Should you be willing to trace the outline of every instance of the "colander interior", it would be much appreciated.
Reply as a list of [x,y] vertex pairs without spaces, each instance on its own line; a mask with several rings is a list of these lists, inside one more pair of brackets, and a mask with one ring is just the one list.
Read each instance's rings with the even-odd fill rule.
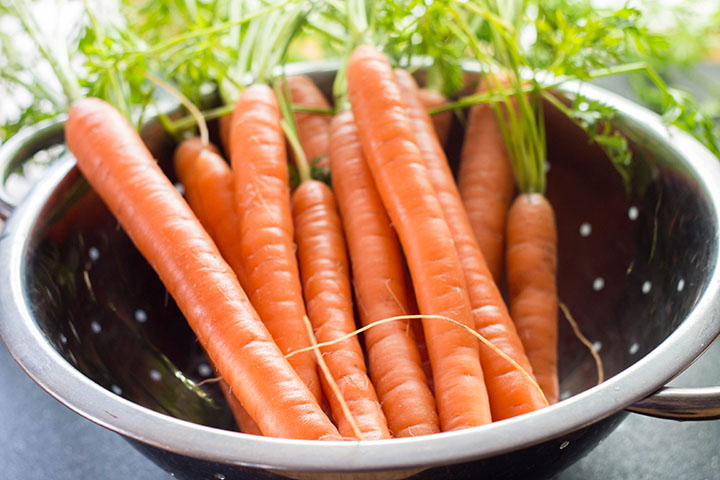
[[[716,253],[711,242],[718,235],[701,185],[676,151],[660,146],[658,140],[626,118],[617,123],[632,143],[635,161],[631,181],[627,184],[602,151],[564,117],[549,109],[546,116],[549,166],[547,195],[556,210],[559,239],[559,295],[571,314],[602,359],[606,379],[622,371],[660,344],[683,320],[704,291]],[[150,266],[143,260],[105,206],[74,168],[49,199],[36,223],[34,237],[26,252],[25,291],[36,323],[52,346],[83,374],[116,395],[156,411],[193,422],[228,429],[235,429],[231,415],[213,379],[214,375],[194,335]],[[576,336],[563,314],[559,314],[560,338],[559,348],[561,397],[566,398],[592,387],[597,381],[597,367],[587,348]],[[158,124],[151,124],[143,132],[146,143],[172,180],[176,179],[170,168],[173,144]],[[462,139],[462,125],[456,121],[448,148],[450,161],[456,166]]]

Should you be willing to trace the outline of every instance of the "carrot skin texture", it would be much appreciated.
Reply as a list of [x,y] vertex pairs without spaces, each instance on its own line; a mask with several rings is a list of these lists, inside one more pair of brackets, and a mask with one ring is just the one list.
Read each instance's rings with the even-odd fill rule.
[[[333,173],[333,187],[343,224],[348,246],[353,281],[361,322],[364,326],[385,318],[415,313],[409,304],[412,287],[407,276],[400,246],[364,158],[352,111],[345,110],[336,114],[331,123],[330,150],[330,167]],[[434,399],[423,370],[421,357],[407,319],[374,326],[364,333],[370,373],[393,437],[417,436],[439,432],[439,422]],[[421,323],[415,320],[414,324],[421,328]]]
[[[329,142],[331,115],[302,112],[295,112],[293,116],[296,124],[299,140],[308,163],[317,168],[327,168],[329,164]],[[311,79],[304,75],[293,75],[286,78],[291,101],[294,106],[301,106],[322,109],[331,109],[330,104],[323,94]]]
[[463,144],[458,175],[458,186],[474,232],[495,281],[500,282],[502,277],[504,257],[505,233],[507,213],[515,193],[515,179],[502,134],[497,125],[493,106],[479,103],[471,108]]
[[107,205],[143,256],[149,261],[180,308],[208,355],[265,435],[289,438],[336,440],[339,435],[310,392],[283,357],[246,297],[229,265],[223,260],[214,244],[184,200],[160,169],[138,135],[126,119],[115,109],[101,100],[86,97],[71,106],[65,128],[68,147],[75,156],[80,169]]
[[[211,145],[204,147],[200,139],[195,137],[182,142],[175,151],[174,158],[175,170],[185,189],[185,198],[218,247],[221,253],[237,275],[241,285],[246,292],[250,287],[245,268],[245,260],[239,247],[240,231],[239,220],[235,210],[234,181],[233,173],[216,148]],[[306,385],[318,387],[319,383],[315,362],[311,352],[306,352],[291,356],[289,362]],[[278,343],[282,351],[295,350],[305,343],[290,344]],[[279,338],[285,340],[306,337],[304,330],[295,337],[284,335]],[[316,390],[315,395],[321,393]]]
[[[532,369],[517,331],[498,288],[493,279],[474,234],[451,171],[428,114],[417,96],[417,86],[411,75],[403,70],[395,70],[399,85],[412,123],[416,141],[429,172],[431,181],[450,229],[462,266],[473,313],[476,331],[519,364],[523,369],[532,374]],[[480,355],[494,420],[500,420],[542,408],[546,404],[541,394],[525,375],[487,346],[480,345]]]
[[214,145],[203,146],[201,140],[196,136],[182,142],[174,151],[174,170],[184,188],[184,196],[193,211],[218,247],[221,253],[236,274],[243,288],[247,290],[247,282],[239,249],[235,247],[239,233],[237,213],[235,213],[233,176],[229,166],[220,156],[219,152]]
[[558,308],[558,300],[556,283],[557,271],[557,235],[553,208],[544,195],[538,194],[522,194],[517,197],[510,209],[507,225],[507,279],[510,298],[511,313],[540,386],[551,404],[557,402],[559,395],[557,364]]
[[[343,231],[332,190],[324,183],[314,180],[307,180],[296,189],[292,197],[300,268],[308,313],[315,334],[319,343],[331,341],[348,334],[356,329],[352,304],[352,296],[349,277],[349,268]],[[385,439],[390,437],[385,416],[378,401],[376,392],[366,372],[364,356],[357,337],[352,337],[335,344],[321,348],[322,355],[364,439]],[[356,438],[354,430],[345,415],[338,399],[330,389],[326,394],[340,433],[346,438]]]
[[[384,204],[396,229],[408,263],[421,314],[446,316],[470,328],[474,326],[463,273],[448,228],[413,136],[412,129],[392,70],[385,56],[374,47],[360,46],[353,51],[347,65],[348,93],[366,158]],[[490,423],[491,418],[482,369],[480,365],[478,340],[463,328],[442,320],[425,318],[423,323],[433,374],[436,401],[442,430],[453,430]]]
[[[446,147],[453,119],[453,115],[451,111],[445,111],[431,116],[434,127],[441,145]],[[427,88],[419,88],[418,95],[420,100],[427,110],[430,110],[448,105],[449,103],[446,97],[438,91]]]
[[[303,319],[306,314],[295,250],[293,222],[290,204],[289,175],[287,167],[285,142],[280,123],[280,112],[274,92],[266,85],[254,85],[244,90],[237,102],[232,121],[231,134],[232,167],[235,187],[235,210],[238,217],[239,233],[237,247],[243,260],[248,296],[284,355],[310,345]],[[323,395],[313,357],[304,355],[300,363],[295,363],[298,373],[319,402]]]
[[[223,257],[232,268],[244,289],[244,278],[241,261],[237,254],[237,249],[232,248],[237,235],[237,217],[234,210],[233,179],[228,165],[219,155],[217,148],[211,144],[203,146],[199,137],[192,137],[182,142],[174,151],[174,170],[184,188],[184,196],[196,216],[218,247]],[[219,386],[242,433],[262,435],[256,422],[252,419],[224,380],[220,380]]]
[[[218,383],[218,385],[227,403],[240,430],[240,432],[255,435],[263,435],[259,427],[242,405],[240,401],[232,392],[232,390],[228,384],[221,377]],[[220,375],[215,367],[213,365],[213,369],[218,377]]]

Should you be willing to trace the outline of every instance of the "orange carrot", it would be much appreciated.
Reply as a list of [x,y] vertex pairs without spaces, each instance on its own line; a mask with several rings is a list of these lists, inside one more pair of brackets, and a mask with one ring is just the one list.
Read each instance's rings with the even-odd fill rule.
[[[211,145],[205,147],[199,138],[193,138],[183,141],[175,151],[174,162],[176,172],[185,189],[185,196],[191,207],[218,246],[219,250],[238,276],[242,287],[248,292],[251,286],[245,271],[245,260],[240,247],[240,230],[238,217],[235,211],[233,174],[228,165],[220,156],[216,148]],[[289,357],[290,363],[304,382],[313,390],[317,400],[321,401],[316,365],[311,351]],[[307,345],[308,341],[303,329],[292,336],[284,329],[280,335],[270,330],[282,352],[293,351]]]
[[[453,119],[453,115],[451,111],[447,111],[438,114],[432,115],[432,121],[440,142],[444,147],[447,143]],[[427,110],[430,110],[448,105],[449,103],[446,97],[438,91],[428,88],[420,88],[418,94],[420,100]]]
[[[418,88],[412,76],[404,70],[396,70],[396,74],[405,105],[411,120],[416,141],[430,175],[432,185],[437,195],[461,262],[474,317],[475,328],[479,333],[516,362],[528,373],[532,373],[532,368],[500,292],[494,282],[474,234],[451,171],[428,114],[417,94]],[[483,344],[480,348],[480,355],[494,420],[500,420],[538,409],[546,405],[543,395],[526,375],[487,346]]]
[[[401,249],[364,158],[352,112],[345,110],[336,114],[331,123],[330,148],[330,166],[333,173],[333,185],[346,235],[359,314],[363,326],[382,319],[413,313],[407,303],[411,297]],[[439,432],[439,426],[434,399],[423,371],[421,358],[407,320],[374,326],[365,332],[365,343],[371,377],[381,402],[390,429],[394,437],[414,436]]]
[[277,347],[245,295],[229,265],[222,259],[216,247],[187,204],[160,169],[152,156],[126,118],[108,104],[98,99],[88,98],[77,101],[71,107],[65,127],[67,145],[76,158],[80,169],[107,205],[142,254],[154,268],[183,313],[213,363],[266,436],[306,439],[340,439],[338,432],[320,408],[310,391],[302,382]]
[[557,363],[557,335],[558,301],[556,285],[557,261],[557,236],[553,208],[544,195],[535,193],[520,194],[510,208],[507,223],[507,277],[510,299],[510,309],[538,382],[550,403],[557,402],[559,394]]
[[504,256],[504,238],[507,213],[515,193],[515,180],[503,137],[496,123],[495,114],[491,105],[485,104],[477,104],[471,108],[463,144],[458,175],[458,186],[475,235],[494,279],[499,283],[501,279]]
[[[449,230],[414,138],[413,131],[391,68],[384,54],[371,46],[361,46],[354,49],[347,63],[347,80],[349,97],[364,152],[380,195],[398,234],[406,256],[421,313],[427,315],[443,315],[472,328],[474,324],[463,273]],[[434,378],[435,394],[442,430],[452,430],[485,424],[492,421],[480,361],[478,340],[460,326],[427,318],[423,323]]]
[[[235,190],[235,210],[238,217],[239,233],[236,246],[243,261],[248,297],[284,354],[310,346],[303,319],[306,314],[295,251],[294,235],[290,205],[289,176],[286,161],[286,147],[280,123],[280,112],[274,92],[268,86],[256,84],[244,90],[237,102],[233,115],[230,139]],[[300,375],[318,400],[322,394],[317,375],[317,369],[312,357],[304,356],[307,360],[295,365]]]
[[[332,341],[356,330],[355,325],[345,240],[333,193],[329,186],[319,181],[310,179],[302,182],[292,195],[292,203],[301,275],[308,313],[315,335],[320,343]],[[354,337],[321,348],[322,356],[353,418],[348,420],[337,396],[328,391],[325,392],[331,407],[339,431],[345,438],[356,438],[356,433],[351,422],[355,421],[362,439],[376,439],[391,438],[386,419],[378,400],[376,392],[366,372],[364,357],[358,338]]]
[[[244,433],[254,435],[263,435],[259,427],[242,405],[240,401],[233,393],[229,385],[221,378],[219,382],[220,389],[225,399],[241,432]],[[213,366],[213,370],[216,371],[216,370]]]
[[[328,167],[329,140],[331,115],[301,112],[295,112],[293,116],[297,127],[298,136],[307,160],[312,166],[322,169]],[[326,98],[311,79],[304,75],[293,75],[286,78],[291,101],[294,106],[310,107],[322,109],[330,109],[330,105]]]
[[[179,145],[174,154],[174,170],[185,190],[185,198],[200,222],[215,242],[224,258],[236,273],[242,287],[245,288],[245,278],[237,248],[232,248],[237,236],[237,217],[234,212],[232,175],[226,162],[220,157],[217,148],[213,145],[203,146],[202,141],[199,137],[192,137]],[[242,433],[261,434],[256,422],[249,415],[240,402],[232,393],[225,380],[220,380],[220,387]]]
[[243,267],[243,261],[238,249],[234,248],[238,235],[237,216],[234,209],[233,177],[228,164],[220,157],[217,148],[211,144],[204,146],[199,137],[193,137],[182,142],[174,151],[174,170],[184,188],[185,199],[218,247],[222,255],[234,270],[243,288],[247,288]]

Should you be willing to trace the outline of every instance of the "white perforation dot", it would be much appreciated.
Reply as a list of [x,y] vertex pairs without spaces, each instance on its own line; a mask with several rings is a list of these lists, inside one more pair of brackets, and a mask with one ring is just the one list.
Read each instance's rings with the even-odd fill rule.
[[628,210],[628,218],[631,220],[635,220],[637,219],[639,215],[639,211],[637,207],[633,206],[630,206]]
[[147,315],[145,311],[141,309],[137,309],[134,314],[135,318],[136,321],[140,323],[145,323],[147,320]]
[[579,232],[582,237],[587,237],[591,234],[592,230],[592,228],[590,224],[586,222],[580,225]]
[[203,363],[198,366],[198,371],[200,375],[204,377],[208,377],[212,374],[212,370],[210,366],[207,364]]

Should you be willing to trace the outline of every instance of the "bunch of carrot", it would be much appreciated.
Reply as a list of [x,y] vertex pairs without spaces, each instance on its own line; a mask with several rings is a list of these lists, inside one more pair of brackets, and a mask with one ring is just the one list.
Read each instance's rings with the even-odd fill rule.
[[[520,259],[518,268],[516,258],[536,250],[520,232],[534,219],[535,196],[515,203],[508,220],[507,275],[511,301],[509,310],[489,265],[503,262],[488,259],[468,213],[487,201],[467,202],[468,181],[456,185],[422,92],[407,71],[393,71],[383,53],[371,46],[355,48],[346,66],[347,96],[337,98],[335,115],[292,112],[285,103],[329,110],[330,104],[308,77],[290,76],[275,90],[259,83],[243,90],[224,126],[223,144],[230,163],[204,137],[185,140],[175,152],[175,168],[190,208],[161,180],[128,180],[129,175],[105,171],[104,163],[85,167],[89,140],[75,143],[92,114],[70,114],[67,140],[87,178],[106,200],[125,192],[123,201],[107,200],[113,212],[160,275],[200,339],[224,383],[224,390],[243,433],[319,439],[377,439],[421,435],[478,426],[535,410],[557,400],[557,372],[554,360],[557,304],[537,298],[511,303],[517,297],[538,296],[534,276],[551,285],[545,297],[554,295],[554,245],[540,244],[540,261]],[[473,111],[464,144],[463,169],[480,155],[500,164],[508,162],[493,116]],[[332,187],[311,177],[310,159],[331,170]],[[290,186],[287,151],[289,144],[300,179],[298,187]],[[547,315],[517,322],[524,308],[534,313],[533,300]],[[175,207],[158,206],[157,198],[168,195]],[[149,240],[145,234],[170,239],[167,246]],[[182,211],[183,222],[175,220],[173,209]],[[113,164],[132,161],[122,154]],[[504,202],[502,216],[508,215],[509,202]],[[155,211],[164,221],[145,216]],[[99,110],[99,102],[83,101]],[[132,148],[143,150],[135,137]],[[501,180],[513,184],[512,174]]]
[[[293,110],[291,104],[328,111],[332,105],[308,78],[296,75],[277,82],[269,68],[281,57],[305,13],[302,7],[272,10],[256,31],[276,32],[276,43],[263,43],[263,36],[246,35],[264,55],[241,62],[256,67],[254,84],[239,91],[232,113],[219,122],[223,150],[212,145],[201,114],[184,98],[180,99],[199,118],[200,136],[183,141],[175,151],[174,166],[185,192],[184,198],[159,167],[125,114],[101,99],[84,96],[62,60],[46,55],[64,88],[70,106],[65,127],[66,142],[82,172],[169,291],[203,347],[242,432],[268,436],[317,440],[365,440],[424,435],[473,427],[534,411],[557,400],[554,276],[555,260],[552,211],[540,195],[520,195],[508,213],[510,193],[499,194],[504,202],[487,202],[470,194],[476,182],[467,174],[458,189],[443,150],[450,116],[431,118],[427,109],[446,100],[420,88],[406,71],[392,69],[383,52],[361,41],[368,26],[354,25],[351,54],[337,77],[333,116]],[[502,165],[509,162],[498,140],[494,117],[472,112],[461,169],[509,172],[506,167],[475,167],[478,156]],[[509,310],[498,286],[500,260],[485,257],[493,252],[474,226],[478,206],[503,203],[495,218],[507,218],[507,280],[511,303]],[[19,2],[14,7],[29,32],[42,44],[41,35]],[[291,186],[288,150],[300,183]],[[317,170],[330,173],[331,186],[313,177]],[[144,76],[164,89],[173,88],[147,71]],[[537,248],[533,243],[542,231],[547,233]],[[497,175],[500,179],[513,184],[512,175]],[[524,235],[526,225],[533,224],[531,235]],[[502,225],[494,233],[503,238]]]

